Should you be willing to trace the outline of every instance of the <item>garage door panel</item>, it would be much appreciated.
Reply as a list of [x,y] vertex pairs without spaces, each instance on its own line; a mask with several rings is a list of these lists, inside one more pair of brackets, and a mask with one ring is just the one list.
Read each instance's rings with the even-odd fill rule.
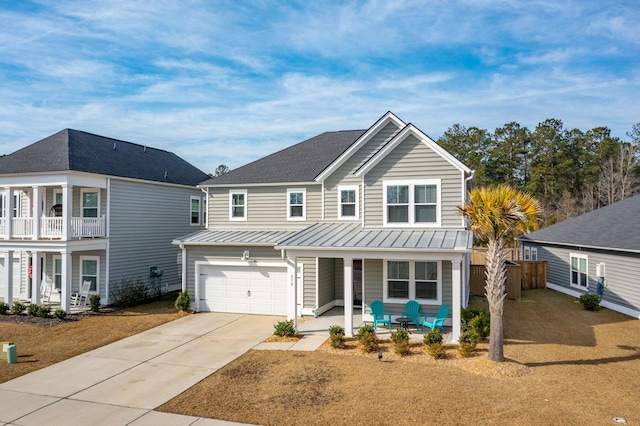
[[207,277],[202,281],[200,309],[211,311],[285,315],[287,310],[287,277],[286,266],[279,267],[267,266],[219,266],[211,265],[201,267],[200,273]]

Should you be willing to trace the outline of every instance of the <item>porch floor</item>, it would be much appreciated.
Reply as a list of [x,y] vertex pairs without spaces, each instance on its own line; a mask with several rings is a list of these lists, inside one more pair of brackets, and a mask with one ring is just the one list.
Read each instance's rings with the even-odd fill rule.
[[[309,316],[304,316],[298,320],[298,330],[301,334],[320,335],[326,336],[327,340],[329,338],[328,331],[330,326],[335,325],[344,326],[344,307],[335,307],[316,318]],[[391,332],[398,329],[399,324],[393,322],[391,331],[385,326],[379,326],[375,334],[382,340],[389,340]],[[416,330],[412,323],[409,327],[411,341],[422,342],[425,334],[428,333],[429,329],[421,330],[417,330]],[[354,331],[354,336],[358,329],[364,324],[362,320],[362,313],[359,309],[354,311],[353,319]],[[445,327],[445,333],[443,336],[443,343],[453,343],[451,333],[451,327]],[[366,324],[372,324],[370,321]]]

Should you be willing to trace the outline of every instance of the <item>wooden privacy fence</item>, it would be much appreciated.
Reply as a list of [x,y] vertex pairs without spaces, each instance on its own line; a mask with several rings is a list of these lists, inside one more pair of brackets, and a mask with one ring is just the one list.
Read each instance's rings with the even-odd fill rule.
[[[507,277],[505,285],[508,299],[520,299],[522,289],[546,288],[546,261],[521,261],[517,263],[513,262],[507,262]],[[469,282],[471,295],[485,295],[485,265],[478,265],[472,264],[470,267],[470,273]]]
[[[478,265],[482,265],[486,264],[486,256],[487,248],[483,247],[474,247],[471,256],[471,264]],[[506,248],[503,250],[506,260],[511,261],[519,261],[520,259],[521,250],[518,248]]]

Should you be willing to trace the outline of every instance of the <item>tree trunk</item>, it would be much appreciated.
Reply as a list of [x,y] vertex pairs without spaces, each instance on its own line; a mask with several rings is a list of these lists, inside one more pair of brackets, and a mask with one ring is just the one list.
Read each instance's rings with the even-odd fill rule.
[[490,341],[488,357],[490,360],[500,362],[504,361],[503,346],[503,326],[502,322],[503,314],[503,305],[506,295],[505,291],[506,273],[506,264],[504,252],[504,242],[502,238],[490,238],[488,245],[488,249],[486,259],[486,282],[485,289],[490,311]]

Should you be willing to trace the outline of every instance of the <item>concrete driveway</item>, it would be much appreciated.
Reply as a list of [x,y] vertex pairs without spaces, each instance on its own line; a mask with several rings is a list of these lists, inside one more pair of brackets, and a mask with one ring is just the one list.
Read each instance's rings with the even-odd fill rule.
[[155,412],[154,408],[173,398],[252,348],[260,346],[261,342],[273,333],[273,326],[284,317],[213,313],[200,313],[187,316],[65,361],[0,384],[0,425],[99,425],[192,425],[203,426],[232,424],[223,421]]

